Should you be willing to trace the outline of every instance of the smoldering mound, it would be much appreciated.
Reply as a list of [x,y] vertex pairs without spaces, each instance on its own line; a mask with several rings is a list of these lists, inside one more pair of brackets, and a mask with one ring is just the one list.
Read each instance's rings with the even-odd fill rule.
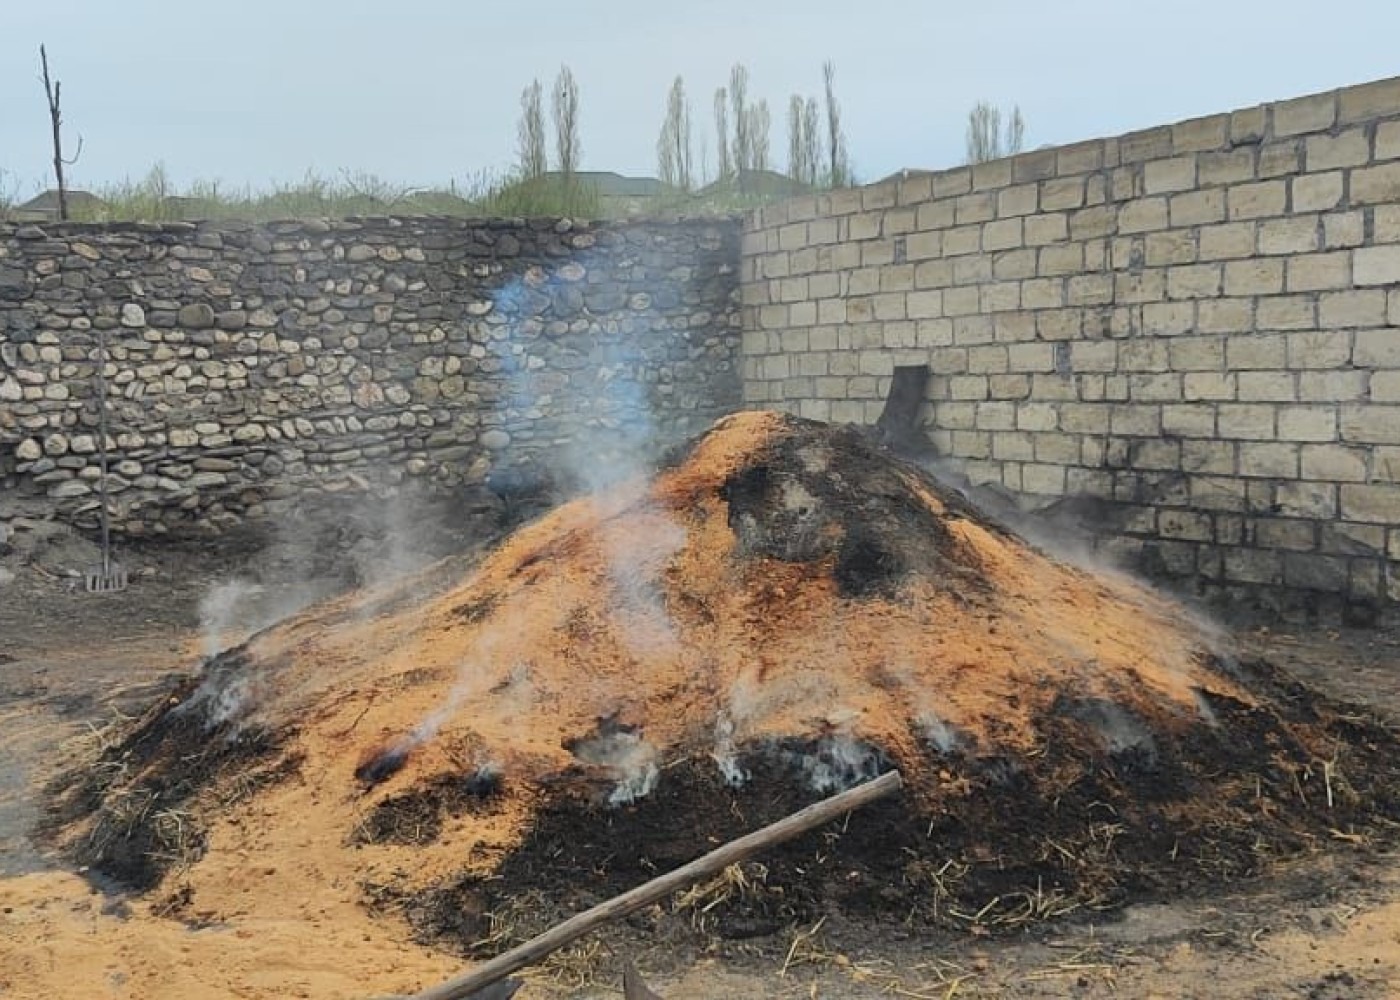
[[[1174,603],[1137,584],[1063,565],[1027,544],[919,470],[882,451],[859,432],[765,412],[729,416],[671,458],[661,473],[564,506],[518,531],[478,564],[450,564],[402,584],[415,599],[358,606],[354,596],[312,609],[254,638],[211,684],[241,693],[221,720],[297,764],[293,779],[263,782],[236,799],[182,787],[182,807],[204,831],[201,856],[183,858],[180,879],[207,908],[228,897],[249,857],[293,869],[312,856],[317,890],[361,893],[363,903],[408,921],[421,940],[479,954],[828,794],[898,766],[908,782],[905,794],[782,847],[672,902],[672,925],[748,937],[821,915],[994,930],[1256,874],[1278,858],[1347,841],[1381,843],[1400,817],[1400,747],[1389,728],[1260,664],[1235,663]],[[79,850],[121,802],[161,779],[168,753],[112,774],[95,793],[69,798],[62,839]],[[201,771],[198,780],[217,790],[267,758]],[[139,732],[174,732],[166,705],[137,724]],[[140,816],[120,828],[143,844]],[[172,862],[154,858],[147,886]]]

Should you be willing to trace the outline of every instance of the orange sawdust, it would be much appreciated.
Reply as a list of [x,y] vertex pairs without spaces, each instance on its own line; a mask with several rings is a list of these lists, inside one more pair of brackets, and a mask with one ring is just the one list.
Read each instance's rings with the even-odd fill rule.
[[[397,615],[343,621],[287,654],[279,631],[255,644],[259,659],[286,664],[260,714],[273,725],[303,724],[297,746],[310,760],[324,758],[346,788],[356,764],[441,713],[440,729],[380,795],[429,774],[441,765],[436,747],[471,732],[504,762],[546,770],[574,763],[563,743],[611,714],[638,728],[658,747],[707,748],[719,713],[732,715],[738,740],[815,731],[834,725],[886,745],[907,740],[911,717],[928,710],[984,745],[1026,750],[1039,739],[1032,721],[1064,690],[1126,702],[1166,725],[1197,720],[1193,687],[1248,697],[1203,665],[1208,649],[1174,605],[1129,582],[1111,584],[1056,562],[970,520],[947,519],[967,561],[975,562],[995,594],[984,608],[968,608],[928,580],[910,580],[899,597],[854,601],[841,597],[827,567],[762,559],[740,562],[717,486],[782,426],[772,414],[744,414],[724,421],[680,468],[662,475],[649,488],[573,503],[516,534],[464,583]],[[610,574],[616,561],[661,594],[655,603],[630,606]],[[304,724],[308,707],[324,699],[317,686],[357,690],[326,725]],[[362,713],[354,732],[338,738],[347,718]],[[735,700],[735,688],[753,692],[751,704]]]
[[[1064,698],[1118,705],[1150,733],[1170,737],[1211,724],[1204,696],[1254,706],[1257,697],[1215,666],[1210,642],[1178,605],[1133,582],[1069,567],[1026,545],[902,466],[879,482],[911,516],[941,527],[948,574],[907,571],[874,592],[852,594],[842,575],[839,536],[856,531],[868,512],[848,509],[814,533],[821,557],[791,560],[745,550],[725,490],[738,473],[764,463],[775,447],[806,434],[794,473],[772,495],[798,513],[826,502],[811,495],[824,476],[849,483],[860,472],[839,441],[775,413],[745,413],[724,419],[675,464],[652,479],[569,504],[516,532],[471,573],[422,597],[423,579],[405,580],[395,592],[350,596],[315,608],[249,642],[239,725],[277,733],[297,772],[227,804],[203,794],[189,806],[208,830],[202,858],[170,871],[123,934],[181,937],[154,913],[178,894],[177,915],[267,934],[308,919],[327,929],[324,941],[303,944],[307,966],[327,961],[365,986],[396,972],[415,982],[445,967],[441,956],[409,947],[403,923],[365,906],[365,886],[427,887],[467,870],[489,875],[522,842],[561,776],[585,772],[604,793],[630,776],[612,765],[582,763],[570,746],[611,718],[654,748],[661,785],[677,761],[709,761],[723,725],[734,747],[754,747],[775,739],[839,734],[883,749],[925,805],[939,802],[949,775],[930,763],[930,733],[953,733],[960,747],[981,758],[1021,758],[1041,753]],[[376,808],[437,778],[490,765],[503,779],[488,808],[456,810],[421,839],[383,841],[361,835]],[[356,771],[392,749],[405,754],[402,766],[368,788]],[[268,996],[248,965],[229,995]],[[332,976],[309,988],[318,996],[352,996],[349,985]],[[333,958],[358,947],[366,958],[347,967]],[[898,556],[903,539],[889,531],[879,542]],[[402,957],[373,975],[365,971],[385,954]]]

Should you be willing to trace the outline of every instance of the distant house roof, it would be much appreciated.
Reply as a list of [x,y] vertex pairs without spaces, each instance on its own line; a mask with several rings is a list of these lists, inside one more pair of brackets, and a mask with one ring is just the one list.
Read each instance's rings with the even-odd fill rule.
[[[575,181],[592,184],[601,197],[628,198],[646,198],[663,196],[670,190],[667,184],[656,178],[650,177],[628,177],[612,171],[579,171],[574,174]],[[551,171],[540,176],[539,181],[550,183],[563,180],[563,173]]]
[[[23,203],[13,207],[12,212],[17,218],[57,219],[59,211],[59,197],[57,189],[50,189]],[[99,209],[105,206],[105,202],[94,194],[81,190],[68,190],[66,196],[70,211],[76,209],[84,211]]]
[[741,191],[746,194],[759,195],[769,197],[789,197],[811,192],[813,187],[774,170],[743,170],[738,178],[724,178],[716,181],[700,191],[702,196]]

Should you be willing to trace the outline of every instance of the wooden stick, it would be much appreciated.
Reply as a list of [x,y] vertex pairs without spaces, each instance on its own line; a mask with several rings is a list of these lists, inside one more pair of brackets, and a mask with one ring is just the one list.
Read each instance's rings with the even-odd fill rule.
[[408,1000],[466,1000],[475,992],[520,969],[533,964],[598,927],[632,913],[704,877],[713,875],[765,848],[781,843],[860,807],[898,791],[904,786],[900,772],[892,771],[877,778],[813,804],[796,813],[727,844],[687,864],[575,916],[540,935],[458,977],[411,996]]

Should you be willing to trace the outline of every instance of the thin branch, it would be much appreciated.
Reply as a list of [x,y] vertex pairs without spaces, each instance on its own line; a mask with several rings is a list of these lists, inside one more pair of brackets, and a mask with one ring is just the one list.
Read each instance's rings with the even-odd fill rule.
[[77,144],[77,148],[71,158],[66,158],[62,161],[67,165],[71,165],[76,164],[82,152],[84,140],[83,135],[79,132]]

